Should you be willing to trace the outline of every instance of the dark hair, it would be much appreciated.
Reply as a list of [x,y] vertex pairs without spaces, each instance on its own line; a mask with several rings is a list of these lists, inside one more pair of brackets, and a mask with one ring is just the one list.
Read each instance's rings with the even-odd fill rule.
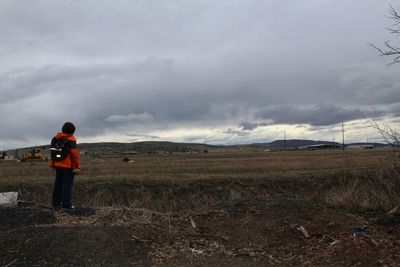
[[76,128],[75,128],[74,124],[70,122],[66,122],[66,124],[65,122],[62,128],[62,132],[68,134],[72,134],[74,133]]

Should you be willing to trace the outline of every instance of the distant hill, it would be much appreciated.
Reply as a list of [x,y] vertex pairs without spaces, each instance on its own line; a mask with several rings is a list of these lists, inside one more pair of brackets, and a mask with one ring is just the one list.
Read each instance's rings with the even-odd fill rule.
[[[202,153],[209,150],[213,148],[217,148],[217,146],[207,145],[208,144],[186,143],[178,143],[163,141],[158,142],[156,141],[150,141],[146,142],[139,142],[127,143],[109,142],[87,143],[78,143],[78,148],[80,152],[86,152],[93,155],[102,155],[106,156],[109,155],[132,154],[150,154],[159,152],[170,153],[174,153],[178,152],[182,153],[193,152],[198,152]],[[25,147],[22,148],[7,150],[7,155],[12,155],[18,157],[20,157],[24,151],[30,151],[33,147]],[[49,154],[50,144],[37,146],[34,147],[42,148],[42,153],[46,155]]]
[[[304,146],[319,145],[323,144],[326,145],[333,145],[332,141],[311,140],[293,139],[289,139],[291,140],[286,140],[286,148],[296,148]],[[248,145],[254,147],[276,148],[281,148],[285,147],[285,140],[275,140],[275,141],[268,143],[255,143]],[[386,145],[387,144],[377,143],[357,142],[355,143],[351,143],[345,144],[346,146],[355,145],[372,145],[375,147],[385,147]],[[342,146],[342,144],[338,142],[334,142],[335,146]]]
[[[188,152],[203,152],[210,149],[236,147],[249,147],[271,149],[281,149],[285,147],[285,140],[276,140],[269,143],[259,143],[236,145],[213,145],[194,143],[181,143],[162,141],[151,141],[127,143],[110,142],[88,143],[79,143],[78,146],[79,150],[83,152],[88,152],[89,154],[104,155],[138,153],[138,154],[162,152],[167,153],[174,153],[179,152],[183,153]],[[326,144],[331,145],[332,141],[320,141],[296,139],[286,140],[286,149],[293,149],[304,146]],[[371,143],[359,142],[357,143],[351,143],[345,145],[372,145],[375,147],[383,147],[387,145],[380,143]],[[36,147],[42,147],[44,153],[48,153],[49,145],[44,145]],[[19,148],[19,155],[23,151],[31,149],[33,147]],[[7,154],[12,155],[16,155],[16,149],[7,151]],[[335,142],[335,146],[341,146],[341,143]]]
[[[295,148],[303,146],[315,145],[320,144],[331,144],[334,142],[330,141],[318,141],[312,140],[292,139],[288,139],[290,140],[286,140],[286,147],[288,148]],[[285,140],[275,140],[275,141],[268,143],[255,143],[250,145],[250,146],[259,147],[280,148],[281,148],[285,147]],[[335,142],[336,145],[339,146],[342,144]]]
[[147,141],[145,142],[121,143],[106,142],[104,143],[83,143],[79,144],[79,149],[82,151],[98,152],[127,153],[131,153],[135,152],[140,153],[149,153],[158,151],[171,152],[202,152],[209,149],[215,146],[205,144],[189,143],[180,143],[161,141],[162,142],[154,141]]

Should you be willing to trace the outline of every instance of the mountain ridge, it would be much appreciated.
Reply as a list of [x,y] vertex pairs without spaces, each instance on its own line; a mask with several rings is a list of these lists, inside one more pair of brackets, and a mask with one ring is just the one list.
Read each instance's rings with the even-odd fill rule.
[[[227,145],[216,145],[196,143],[173,142],[169,141],[146,141],[123,143],[125,142],[106,142],[84,143],[79,143],[78,148],[83,151],[111,151],[119,153],[132,152],[136,151],[142,153],[158,151],[178,152],[203,151],[214,148],[225,148],[244,147],[281,149],[283,148],[292,149],[300,147],[316,145],[330,145],[334,143],[337,147],[343,145],[338,142],[320,140],[298,139],[289,139],[287,140],[275,140],[271,142],[243,144]],[[347,143],[346,146],[353,145],[372,145],[375,147],[383,147],[387,145],[382,143],[362,142],[357,142],[353,143]],[[51,146],[47,144],[48,145],[33,146],[35,147],[39,147],[43,149],[47,149]],[[18,150],[29,150],[34,147],[23,147],[25,148],[18,148]],[[5,150],[8,151],[14,151],[17,149]]]

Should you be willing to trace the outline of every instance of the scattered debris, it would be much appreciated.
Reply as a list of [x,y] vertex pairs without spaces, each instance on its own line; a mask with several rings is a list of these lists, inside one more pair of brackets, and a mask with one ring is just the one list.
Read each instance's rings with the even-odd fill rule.
[[[293,266],[345,266],[358,264],[362,266],[379,265],[380,258],[383,265],[395,267],[400,258],[398,235],[400,230],[396,227],[385,228],[372,224],[366,218],[347,215],[309,205],[301,206],[302,212],[298,214],[288,213],[282,208],[283,204],[299,202],[285,202],[258,198],[247,202],[237,201],[230,206],[217,206],[207,210],[195,210],[188,212],[167,212],[153,211],[143,208],[110,208],[93,208],[90,212],[69,214],[64,212],[50,211],[37,205],[10,209],[0,209],[0,225],[4,230],[0,232],[0,247],[12,246],[10,251],[4,252],[3,262],[0,258],[0,266],[32,265],[32,263],[52,263],[54,253],[61,254],[56,250],[46,249],[39,260],[36,252],[38,244],[57,238],[57,242],[65,242],[69,246],[77,246],[90,242],[98,253],[90,258],[90,264],[94,265],[110,257],[118,257],[119,245],[127,244],[120,250],[127,255],[132,255],[132,249],[139,249],[141,254],[131,261],[151,266],[189,266],[195,264],[207,266],[215,264],[214,260],[220,259],[234,266],[261,266],[266,264],[276,266],[288,265]],[[312,218],[318,218],[323,213],[327,221],[337,221],[337,226],[333,228]],[[116,249],[109,254],[104,253],[103,241],[112,243]],[[359,226],[356,230],[357,236],[368,236],[356,239],[351,235],[354,225]],[[69,235],[55,233],[76,233],[72,239]],[[257,213],[252,212],[254,205],[261,211]],[[250,219],[244,227],[240,227],[245,219]],[[22,223],[21,218],[27,218],[30,222]],[[24,254],[17,250],[20,246],[24,248]],[[50,218],[39,219],[46,214]],[[19,261],[9,262],[17,257]],[[79,262],[79,257],[75,257],[74,261]],[[110,234],[104,237],[104,231]],[[344,257],[337,257],[338,253]]]

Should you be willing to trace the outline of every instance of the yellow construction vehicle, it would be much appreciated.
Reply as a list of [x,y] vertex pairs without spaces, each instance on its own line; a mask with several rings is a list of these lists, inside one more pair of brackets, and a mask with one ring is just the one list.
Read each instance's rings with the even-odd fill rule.
[[40,148],[33,148],[29,151],[27,151],[23,152],[22,156],[21,161],[32,160],[40,160],[47,161],[48,159],[48,157],[43,155]]

